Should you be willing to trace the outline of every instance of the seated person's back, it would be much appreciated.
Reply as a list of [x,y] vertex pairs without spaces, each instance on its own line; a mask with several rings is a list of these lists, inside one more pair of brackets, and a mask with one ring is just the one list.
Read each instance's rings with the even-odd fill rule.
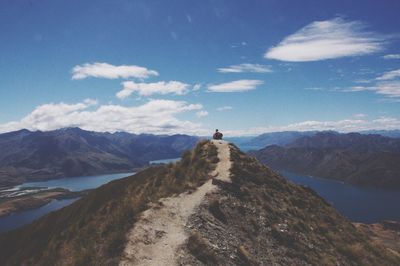
[[222,139],[223,135],[222,133],[218,131],[218,130],[217,128],[213,136],[213,139],[220,140]]

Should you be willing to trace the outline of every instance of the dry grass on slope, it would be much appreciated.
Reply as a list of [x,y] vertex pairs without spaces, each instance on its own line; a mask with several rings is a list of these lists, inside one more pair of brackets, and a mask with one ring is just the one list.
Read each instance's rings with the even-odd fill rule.
[[3,265],[117,265],[126,241],[126,233],[138,219],[142,211],[146,210],[151,202],[157,202],[160,198],[167,197],[193,189],[199,186],[209,179],[208,175],[215,167],[218,161],[216,147],[208,141],[202,141],[191,151],[185,152],[180,162],[159,167],[153,167],[126,178],[114,181],[95,190],[73,204],[56,212],[47,215],[32,224],[0,236],[0,259]]
[[241,188],[241,196],[245,202],[251,203],[262,208],[267,214],[268,227],[274,243],[280,246],[276,251],[276,256],[286,256],[293,259],[293,262],[297,260],[316,265],[335,265],[339,263],[343,265],[400,265],[400,257],[394,256],[383,247],[372,243],[367,235],[357,230],[346,218],[342,216],[322,198],[312,190],[306,187],[293,184],[260,163],[254,158],[247,156],[233,146],[231,153],[233,164],[231,172],[233,182]]
[[[182,264],[199,265],[213,265],[216,261],[225,265],[400,265],[400,259],[389,252],[383,247],[372,243],[367,235],[357,230],[346,218],[342,216],[322,198],[311,189],[291,183],[281,176],[260,163],[254,158],[248,156],[232,145],[231,150],[231,183],[217,182],[221,190],[208,196],[208,201],[199,207],[197,213],[190,218],[188,226],[196,237],[190,238],[194,243],[188,242],[186,246],[187,254],[182,260]],[[211,254],[209,261],[202,250],[207,250],[206,254]]]

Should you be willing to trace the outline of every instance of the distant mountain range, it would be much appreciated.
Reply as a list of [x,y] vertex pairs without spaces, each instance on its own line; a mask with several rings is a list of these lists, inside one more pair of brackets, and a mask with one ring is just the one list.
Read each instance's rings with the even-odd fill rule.
[[314,135],[319,131],[307,131],[303,132],[297,131],[285,131],[281,132],[275,132],[265,133],[255,137],[241,144],[245,146],[262,147],[263,147],[271,145],[285,145],[301,137]]
[[250,154],[256,157],[264,163],[276,169],[282,169],[298,173],[339,180],[353,184],[369,186],[386,187],[400,187],[400,139],[390,138],[372,134],[364,135],[357,133],[341,134],[333,132],[322,132],[311,136],[307,136],[299,138],[288,144],[280,146],[276,145],[271,145],[257,151],[250,152]]
[[[0,134],[0,186],[9,186],[28,181],[74,176],[103,174],[121,172],[129,172],[136,168],[140,168],[152,160],[176,158],[180,156],[184,150],[191,149],[199,139],[199,137],[184,135],[159,135],[143,134],[137,135],[124,132],[110,133],[104,133],[87,131],[77,128],[67,128],[47,132],[23,130]],[[299,132],[295,131],[265,133],[256,137],[239,137],[225,138],[235,143],[244,150],[257,149],[270,145],[286,146],[304,137],[311,137],[320,133],[316,131]],[[400,129],[390,131],[366,131],[362,134],[377,133],[390,136],[400,136]],[[342,134],[328,130],[328,134],[333,136]],[[272,166],[283,165],[274,160]],[[299,156],[303,154],[298,151]],[[385,158],[390,155],[385,154]],[[337,173],[335,177],[341,174]]]
[[102,133],[86,131],[78,128],[68,128],[47,132],[22,130],[8,133],[0,134],[0,186],[7,186],[17,184],[29,180],[49,179],[63,177],[102,174],[120,172],[130,172],[139,167],[146,165],[150,160],[154,160],[179,157],[184,150],[191,149],[199,139],[197,137],[182,135],[154,135],[144,134],[138,135],[121,132],[113,133]]
[[400,138],[400,130],[368,130],[366,131],[361,131],[358,133],[365,134],[376,134],[387,137],[396,138]]
[[[292,142],[299,138],[308,136],[312,136],[318,133],[324,132],[328,132],[337,134],[341,133],[334,131],[283,131],[281,132],[271,132],[262,134],[255,137],[245,137],[229,138],[229,140],[233,142],[237,145],[241,147],[249,148],[258,149],[271,145],[276,145],[283,146]],[[400,138],[400,130],[371,130],[367,131],[363,131],[357,132],[364,135],[372,134],[379,135],[387,137],[396,138]]]

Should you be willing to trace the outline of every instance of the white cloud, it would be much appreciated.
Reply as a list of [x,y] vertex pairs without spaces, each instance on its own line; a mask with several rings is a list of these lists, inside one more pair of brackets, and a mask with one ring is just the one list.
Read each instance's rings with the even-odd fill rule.
[[238,80],[230,82],[214,85],[209,85],[208,87],[208,91],[213,92],[240,92],[252,90],[256,88],[259,85],[263,84],[263,81],[259,80]]
[[265,53],[264,57],[268,59],[274,59],[284,61],[298,62],[315,61],[350,56],[356,56],[374,53],[382,50],[385,40],[382,36],[379,36],[371,32],[366,31],[366,26],[362,22],[356,21],[347,21],[341,18],[335,18],[331,20],[313,22],[286,38],[276,46],[271,48]]
[[400,69],[384,72],[380,77],[375,78],[375,83],[369,86],[355,86],[342,90],[348,92],[368,91],[372,91],[378,94],[383,95],[390,98],[396,98],[400,97]]
[[201,84],[198,83],[193,86],[193,91],[197,91],[201,89]]
[[219,107],[218,106],[217,111],[223,111],[230,110],[234,109],[230,106],[221,106],[223,107]]
[[386,59],[400,59],[400,54],[387,54],[389,55],[384,55],[383,58]]
[[181,82],[175,81],[171,81],[167,82],[163,81],[152,83],[138,83],[131,81],[127,81],[122,83],[124,88],[115,95],[119,98],[122,99],[129,97],[132,93],[137,92],[141,96],[149,96],[155,94],[159,94],[163,95],[168,94],[172,94],[183,95],[187,93],[189,85]]
[[158,72],[142,67],[134,65],[126,65],[116,66],[106,63],[96,62],[92,64],[88,63],[82,65],[78,65],[73,68],[72,73],[72,79],[75,80],[84,79],[89,77],[102,78],[112,79],[125,78],[136,78],[143,79],[147,78],[151,76],[158,76]]
[[207,116],[209,113],[207,111],[203,110],[196,112],[196,116],[199,118]]
[[389,98],[400,98],[400,69],[396,69],[398,70],[394,70],[386,72],[382,75],[376,78],[374,84],[367,86],[354,86],[341,91],[348,92],[372,91],[378,94],[385,96]]
[[341,91],[348,92],[372,91],[378,94],[391,98],[395,98],[400,97],[400,80],[393,80],[395,81],[391,81],[379,82],[372,86],[354,86],[347,89]]
[[368,115],[361,113],[357,113],[359,114],[354,114],[353,117],[356,118],[364,118]]
[[193,134],[205,134],[208,132],[203,130],[200,125],[189,121],[177,119],[176,115],[186,112],[200,110],[203,108],[201,104],[190,104],[183,101],[161,100],[151,100],[142,105],[133,107],[127,107],[119,105],[104,105],[96,106],[96,101],[92,100],[86,100],[82,102],[73,104],[59,103],[45,104],[37,107],[29,114],[19,121],[15,121],[4,124],[0,124],[0,132],[5,132],[17,130],[24,128],[31,130],[38,130],[45,131],[68,127],[80,127],[87,130],[115,132],[116,131],[125,131],[133,133],[143,133],[166,134],[180,133]]
[[367,91],[371,91],[376,90],[372,87],[360,86],[352,86],[352,87],[341,90],[341,91],[346,92],[354,92]]
[[88,106],[97,105],[98,103],[98,101],[97,100],[88,98],[89,99],[86,99],[82,102]]
[[390,130],[396,129],[400,129],[400,119],[391,117],[386,117],[384,116],[374,120],[371,122],[376,125],[372,126],[374,127],[370,127],[370,129],[376,129],[374,128]]
[[219,67],[218,72],[223,73],[241,73],[246,72],[261,73],[265,73],[272,72],[272,70],[270,66],[265,65],[255,64],[244,63],[242,64],[236,65],[232,65],[226,68],[220,68]]
[[[200,117],[207,115],[209,113],[203,110],[202,104],[191,104],[184,101],[162,100],[151,100],[139,106],[128,107],[119,105],[99,105],[96,100],[88,99],[81,102],[72,104],[60,103],[56,103],[45,104],[37,107],[29,114],[20,120],[11,122],[4,124],[0,124],[0,132],[7,132],[25,128],[31,130],[38,130],[45,131],[68,127],[80,127],[86,130],[105,132],[125,131],[135,133],[171,134],[180,133],[196,135],[208,135],[211,131],[204,128],[200,124],[185,120],[178,119],[176,116],[182,113],[196,111],[196,115]],[[317,121],[313,120],[294,123],[288,125],[276,126],[255,127],[243,130],[224,130],[224,135],[229,136],[235,136],[256,135],[268,132],[287,131],[294,130],[298,131],[321,130],[335,130],[341,132],[350,132],[375,129],[387,130],[396,129],[400,129],[400,118],[384,116],[373,120],[366,120],[364,114],[355,114],[353,118],[334,121]]]
[[359,119],[343,119],[345,120],[333,121],[315,121],[311,120],[309,121],[305,121],[288,125],[287,128],[289,128],[295,130],[303,131],[310,130],[333,130],[346,131],[348,132],[357,130],[360,125],[364,123],[364,121]]
[[400,69],[395,70],[386,72],[381,76],[375,79],[378,80],[390,80],[400,77]]
[[315,121],[313,120],[300,122],[282,126],[276,126],[254,127],[249,129],[243,130],[226,130],[222,133],[227,136],[251,136],[258,135],[264,133],[270,132],[293,131],[321,131],[332,130],[340,132],[354,132],[368,130],[387,130],[400,129],[400,119],[391,117],[383,117],[376,119],[372,120],[358,119],[346,119],[335,121]]
[[377,92],[375,93],[381,94],[385,96],[393,98],[394,97],[400,97],[400,80],[397,81],[381,82],[376,85],[376,87],[372,88]]

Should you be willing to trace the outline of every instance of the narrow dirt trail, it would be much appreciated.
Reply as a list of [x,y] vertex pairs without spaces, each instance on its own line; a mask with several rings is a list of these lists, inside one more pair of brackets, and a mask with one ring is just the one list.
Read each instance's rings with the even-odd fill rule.
[[217,166],[212,175],[217,177],[215,177],[215,178],[225,182],[227,182],[231,183],[230,174],[231,163],[230,158],[230,152],[229,143],[225,141],[221,140],[212,140],[212,143],[216,146],[218,150],[218,154],[219,162]]
[[[146,265],[150,266],[171,265],[177,265],[177,250],[184,243],[188,236],[186,226],[189,216],[193,214],[204,199],[206,194],[218,190],[217,186],[213,185],[211,179],[190,194],[188,193],[183,193],[175,197],[160,199],[161,204],[144,211],[141,218],[128,233],[128,241],[120,265]],[[212,174],[215,178],[226,182],[230,182],[230,166],[231,166],[229,145],[227,141],[213,140],[213,144],[217,146],[219,162],[216,168]]]

